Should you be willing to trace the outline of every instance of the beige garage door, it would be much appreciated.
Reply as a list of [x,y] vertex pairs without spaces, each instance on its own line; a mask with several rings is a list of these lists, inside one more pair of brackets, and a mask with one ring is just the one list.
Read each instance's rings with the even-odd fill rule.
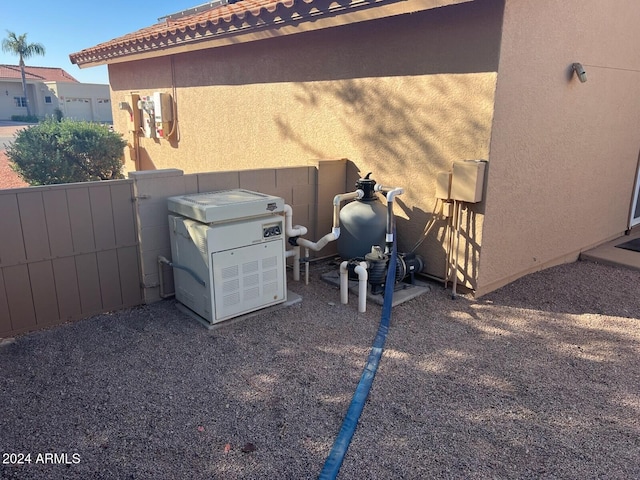
[[112,116],[110,99],[98,98],[96,102],[96,116],[95,121],[102,122],[111,123],[113,120]]
[[91,103],[90,99],[82,98],[73,98],[67,97],[64,104],[65,106],[65,117],[74,119],[78,120],[93,121]]

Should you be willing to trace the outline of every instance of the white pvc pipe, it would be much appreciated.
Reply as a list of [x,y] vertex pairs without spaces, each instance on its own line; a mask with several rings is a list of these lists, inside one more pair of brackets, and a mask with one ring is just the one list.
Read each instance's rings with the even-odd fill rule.
[[301,238],[296,239],[297,245],[316,251],[318,251],[325,247],[329,242],[334,241],[338,239],[341,229],[337,228],[323,237],[317,242],[313,242],[307,239]]
[[295,246],[290,250],[285,251],[285,257],[287,258],[294,257],[293,266],[293,278],[295,282],[300,280],[300,246]]
[[387,191],[386,199],[388,203],[393,202],[395,196],[399,195],[404,194],[404,189],[401,187],[388,187],[378,184],[374,185],[374,190],[380,192]]
[[333,200],[334,209],[333,218],[333,230],[338,229],[339,233],[339,216],[340,206],[341,202],[352,199],[360,199],[364,197],[364,190],[358,189],[352,192],[341,194],[336,195]]
[[348,302],[348,271],[347,267],[348,265],[348,261],[343,261],[340,265],[340,285],[341,303],[346,305]]
[[367,288],[368,277],[367,266],[367,262],[360,262],[360,264],[355,267],[354,271],[358,274],[359,282],[359,287],[358,310],[361,314],[362,313],[366,312]]
[[[359,189],[355,191],[348,193],[336,195],[333,200],[334,210],[332,231],[324,236],[319,241],[315,242],[302,238],[297,238],[296,243],[300,246],[310,249],[314,251],[318,251],[325,247],[329,242],[337,240],[340,236],[339,215],[340,205],[342,201],[350,199],[359,199],[364,197],[364,190]],[[288,236],[295,237],[299,235],[291,235],[287,233]],[[292,228],[292,233],[295,233],[295,228]],[[305,228],[305,232],[300,234],[301,235],[307,234]],[[295,226],[299,229],[305,227]],[[287,209],[285,204],[285,214]]]
[[285,221],[285,232],[288,237],[295,237],[305,235],[307,232],[307,228],[303,226],[298,225],[292,226],[292,219],[293,211],[291,206],[287,204],[284,205]]
[[[355,190],[357,191],[336,195],[333,200],[334,210],[332,231],[324,236],[316,242],[300,237],[307,233],[307,228],[299,225],[292,226],[292,219],[293,211],[291,206],[287,204],[284,205],[285,221],[285,232],[287,237],[296,237],[296,253],[294,259],[294,280],[300,280],[299,266],[300,264],[300,247],[305,247],[305,258],[307,259],[305,263],[305,284],[309,284],[309,249],[318,251],[325,247],[329,242],[337,240],[340,236],[339,217],[340,206],[341,202],[351,199],[360,199],[364,197],[364,191],[360,189]],[[293,254],[287,254],[287,257],[295,255]]]
[[[285,223],[285,233],[287,237],[295,237],[307,234],[307,228],[299,225],[292,226],[292,219],[293,211],[291,206],[287,204],[284,205]],[[293,249],[286,252],[286,258],[292,257],[294,258],[293,265],[293,277],[294,281],[300,281],[300,246],[295,246]]]
[[[363,261],[358,264],[354,269],[354,271],[358,276],[359,283],[358,298],[358,311],[362,313],[366,312],[367,289],[368,279],[367,263]],[[343,261],[340,265],[340,286],[341,304],[348,304],[348,261]]]
[[390,245],[393,244],[394,239],[393,230],[393,201],[396,196],[404,193],[404,189],[400,187],[388,187],[378,184],[376,184],[373,189],[378,192],[386,191],[387,209],[387,218],[386,235],[385,240],[386,244],[385,253],[390,253]]

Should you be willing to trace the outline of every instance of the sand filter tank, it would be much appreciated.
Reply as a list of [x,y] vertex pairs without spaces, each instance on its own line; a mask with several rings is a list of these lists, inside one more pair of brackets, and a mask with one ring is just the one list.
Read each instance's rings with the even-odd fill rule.
[[336,242],[339,255],[344,259],[350,259],[364,256],[371,251],[373,245],[385,245],[385,240],[387,217],[387,208],[379,199],[374,189],[376,182],[370,178],[371,172],[356,182],[356,188],[364,191],[364,196],[344,206],[340,211],[339,217],[340,223],[340,235]]

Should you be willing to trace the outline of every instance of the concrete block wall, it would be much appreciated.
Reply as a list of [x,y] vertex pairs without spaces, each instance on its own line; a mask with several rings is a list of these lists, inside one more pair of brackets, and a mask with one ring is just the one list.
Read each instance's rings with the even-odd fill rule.
[[[159,255],[171,258],[169,235],[167,201],[168,197],[197,192],[197,177],[190,175],[184,175],[182,170],[172,169],[165,170],[154,170],[135,172],[130,172],[129,177],[134,180],[134,184],[138,229],[138,239],[140,247],[141,271],[143,290],[143,296],[145,303],[149,303],[160,300],[159,282],[160,280],[157,259]],[[167,288],[172,291],[172,275],[165,275],[164,279],[168,283]]]
[[[326,160],[311,166],[248,170],[231,172],[211,172],[185,175],[182,170],[174,169],[141,171],[129,173],[129,177],[134,180],[139,242],[141,251],[141,271],[145,304],[161,300],[159,287],[161,272],[166,293],[173,292],[173,276],[170,268],[165,266],[159,271],[157,259],[159,255],[171,259],[169,236],[167,198],[173,196],[239,188],[280,196],[293,208],[293,223],[308,227],[306,238],[315,241],[331,229],[333,212],[332,203],[334,195],[345,192],[346,160]],[[319,253],[313,252],[313,256],[325,256],[335,254],[335,245],[329,245]]]

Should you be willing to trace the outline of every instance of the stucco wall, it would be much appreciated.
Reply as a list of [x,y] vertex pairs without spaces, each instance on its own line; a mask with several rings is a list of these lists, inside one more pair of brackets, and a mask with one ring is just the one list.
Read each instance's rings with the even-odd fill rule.
[[[407,250],[418,241],[435,205],[435,174],[449,169],[455,160],[488,158],[500,37],[502,2],[476,2],[386,19],[156,59],[109,65],[114,106],[132,91],[146,96],[155,90],[171,93],[177,101],[178,141],[140,139],[140,164],[142,168],[181,168],[185,173],[315,164],[318,158],[348,158],[361,176],[370,171],[380,184],[405,187],[406,192],[397,202],[399,249]],[[473,287],[481,241],[483,203],[470,211],[463,258],[466,282]],[[444,273],[443,222],[438,222],[418,251],[427,257],[428,272],[440,276]],[[114,128],[126,132],[126,113],[115,114]]]
[[[546,0],[535,2],[506,1],[491,148],[478,294],[482,294],[529,272],[561,262],[575,260],[580,251],[620,234],[626,230],[640,144],[640,58],[637,52],[640,36],[637,21],[640,16],[640,4],[635,0],[623,0],[614,4],[597,0]],[[589,80],[583,84],[569,74],[572,62],[582,62]]]
[[[0,120],[10,120],[13,115],[26,115],[27,111],[26,107],[18,107],[15,103],[15,97],[22,97],[23,95],[22,85],[19,79],[9,81],[5,80],[0,82]],[[27,85],[30,104],[33,107],[35,101],[34,91],[34,87],[31,83]]]

